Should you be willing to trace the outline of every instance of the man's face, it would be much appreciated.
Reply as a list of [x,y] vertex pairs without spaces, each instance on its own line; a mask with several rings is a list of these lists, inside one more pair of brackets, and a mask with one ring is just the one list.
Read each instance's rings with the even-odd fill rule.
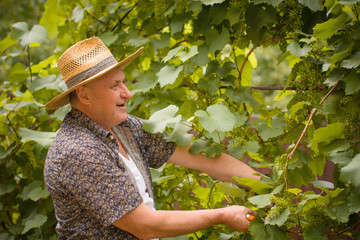
[[131,92],[128,89],[125,84],[126,78],[123,72],[120,68],[116,68],[103,75],[103,76],[91,82],[84,87],[88,89],[89,105],[90,117],[101,126],[107,130],[116,125],[117,125],[126,120],[127,116],[126,109],[127,102],[132,96]]

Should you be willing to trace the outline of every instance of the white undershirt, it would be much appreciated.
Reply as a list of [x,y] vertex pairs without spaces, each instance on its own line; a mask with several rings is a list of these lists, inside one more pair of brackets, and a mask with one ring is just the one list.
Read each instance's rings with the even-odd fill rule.
[[125,158],[120,152],[119,154],[123,161],[126,165],[130,171],[133,175],[136,181],[140,195],[141,195],[144,202],[149,209],[154,210],[155,210],[155,204],[153,198],[150,197],[148,191],[147,192],[145,181],[141,173],[137,167],[135,163],[130,156],[131,155],[128,155],[129,159]]
[[[144,202],[147,207],[152,210],[156,210],[155,208],[155,204],[153,198],[150,197],[148,191],[147,192],[145,181],[141,173],[135,163],[132,159],[130,155],[128,155],[129,159],[125,158],[120,152],[119,155],[122,159],[124,163],[125,163],[127,167],[133,175],[137,184],[140,195],[141,195]],[[157,239],[149,239],[152,240],[159,240]]]

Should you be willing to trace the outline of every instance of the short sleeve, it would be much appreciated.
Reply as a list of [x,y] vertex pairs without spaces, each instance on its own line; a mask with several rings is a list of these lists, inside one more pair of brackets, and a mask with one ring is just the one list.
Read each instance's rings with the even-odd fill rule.
[[109,226],[116,221],[134,209],[141,204],[142,199],[136,188],[128,176],[124,167],[120,167],[115,159],[107,152],[101,149],[101,147],[91,146],[91,148],[87,147],[80,147],[67,159],[71,159],[67,164],[64,174],[64,180],[66,185],[73,196],[83,208],[96,218],[105,226]]
[[143,158],[148,164],[152,168],[158,168],[168,161],[172,155],[176,147],[176,143],[167,141],[161,133],[152,134],[142,129],[143,120],[137,117],[131,116],[132,118],[129,119],[131,123],[131,129],[136,139]]

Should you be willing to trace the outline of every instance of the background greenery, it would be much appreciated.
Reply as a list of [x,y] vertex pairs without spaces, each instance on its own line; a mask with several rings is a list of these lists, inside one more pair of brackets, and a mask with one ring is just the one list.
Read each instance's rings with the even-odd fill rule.
[[[126,70],[129,86],[134,95],[129,107],[131,114],[147,119],[144,128],[152,132],[163,132],[168,140],[184,146],[192,142],[191,153],[202,153],[212,158],[224,151],[240,159],[246,158],[252,166],[267,174],[271,179],[258,183],[245,179],[236,179],[239,183],[249,186],[250,190],[244,190],[232,184],[219,182],[205,174],[171,165],[152,170],[155,188],[156,202],[159,209],[181,209],[186,210],[221,207],[227,204],[242,204],[257,210],[259,215],[251,224],[249,233],[240,234],[224,226],[217,226],[175,239],[360,239],[360,209],[359,100],[360,78],[359,25],[360,1],[356,0],[170,0],[131,0],[127,1],[93,0],[47,0],[16,1],[4,0],[0,3],[1,22],[0,27],[0,75],[1,79],[0,118],[0,239],[56,239],[54,209],[49,195],[44,186],[42,172],[47,150],[69,107],[56,110],[46,110],[42,106],[65,88],[55,62],[64,50],[76,42],[94,35],[99,36],[119,60],[143,45],[146,49]],[[333,164],[333,174],[330,180],[320,180],[328,163]]]

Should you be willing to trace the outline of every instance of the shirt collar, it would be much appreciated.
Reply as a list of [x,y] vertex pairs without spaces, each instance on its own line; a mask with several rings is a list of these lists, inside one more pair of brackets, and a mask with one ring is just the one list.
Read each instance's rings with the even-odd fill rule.
[[[100,136],[105,139],[112,135],[111,133],[103,128],[90,118],[82,112],[79,110],[73,107],[69,113],[70,116],[78,122],[78,124],[85,127],[99,136]],[[130,123],[128,117],[124,122],[120,123],[119,126],[124,127],[130,127]]]

